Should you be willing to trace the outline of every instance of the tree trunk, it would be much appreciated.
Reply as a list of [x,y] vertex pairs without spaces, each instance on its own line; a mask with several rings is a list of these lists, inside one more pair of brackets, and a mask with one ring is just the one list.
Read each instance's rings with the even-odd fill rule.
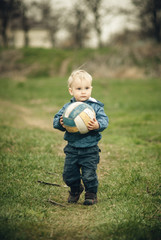
[[1,29],[2,37],[2,42],[4,47],[8,47],[8,43],[7,30],[8,21],[7,17],[4,16],[2,20],[2,31]]
[[24,32],[24,46],[27,47],[29,46],[29,41],[28,30],[27,30],[25,31]]
[[160,37],[161,28],[159,20],[157,16],[157,10],[158,9],[154,8],[153,13],[153,18],[154,32],[154,36],[157,42],[160,43],[161,43],[161,35]]

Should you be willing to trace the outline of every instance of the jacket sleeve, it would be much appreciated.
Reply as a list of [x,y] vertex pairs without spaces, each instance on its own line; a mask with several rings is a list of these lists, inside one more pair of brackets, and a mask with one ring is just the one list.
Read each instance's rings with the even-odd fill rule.
[[67,105],[68,104],[64,105],[62,109],[60,109],[58,113],[56,113],[55,117],[54,115],[53,124],[53,128],[57,129],[61,131],[65,131],[67,130],[63,127],[62,126],[60,123],[60,117],[62,116]]
[[94,131],[97,131],[102,132],[103,130],[107,128],[109,121],[108,117],[107,116],[104,111],[104,109],[105,108],[101,107],[96,111],[96,118],[100,126],[101,127],[97,130]]

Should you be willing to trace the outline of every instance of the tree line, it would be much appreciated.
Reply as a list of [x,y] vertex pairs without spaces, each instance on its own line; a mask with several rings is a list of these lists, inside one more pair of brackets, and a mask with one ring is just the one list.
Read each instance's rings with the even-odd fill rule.
[[[64,28],[67,33],[70,41],[70,45],[73,47],[80,48],[84,47],[86,40],[89,39],[92,31],[95,33],[99,48],[103,45],[101,37],[102,35],[102,25],[103,19],[109,15],[113,15],[113,19],[119,14],[125,14],[131,17],[135,14],[132,11],[126,10],[126,6],[122,9],[105,6],[103,0],[82,0],[82,4],[75,2],[70,9],[59,8],[50,0],[30,1],[30,2],[23,0],[0,0],[0,47],[6,47],[12,45],[10,38],[9,40],[8,30],[13,31],[16,29],[21,29],[24,33],[24,46],[29,46],[29,31],[34,28],[45,29],[48,34],[48,38],[54,48],[56,45],[56,35],[59,30]],[[149,38],[154,40],[158,43],[161,43],[161,0],[131,0],[131,3],[136,7],[135,18],[131,21],[136,21],[139,26],[140,36],[147,39]]]

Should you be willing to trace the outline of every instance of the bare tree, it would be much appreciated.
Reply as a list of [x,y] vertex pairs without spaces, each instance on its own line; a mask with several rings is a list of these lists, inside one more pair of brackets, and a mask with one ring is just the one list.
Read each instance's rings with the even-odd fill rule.
[[100,11],[102,7],[102,0],[84,0],[85,3],[93,15],[94,19],[94,28],[96,32],[98,40],[98,44],[100,48],[102,45],[101,37],[102,33],[101,22],[101,15]]
[[21,6],[21,22],[22,28],[24,32],[24,46],[27,47],[29,46],[29,38],[28,34],[31,27],[30,21],[31,23],[31,16],[30,19],[28,18],[27,14],[29,7],[30,6],[28,6],[24,3],[22,3]]
[[157,41],[155,42],[161,43],[161,0],[132,0],[133,4],[138,8],[138,16],[141,28],[141,32],[144,36],[148,37],[153,38]]
[[69,32],[70,33],[72,46],[77,48],[81,48],[83,47],[86,40],[88,39],[91,26],[86,16],[87,16],[85,9],[79,8],[81,7],[77,4],[75,4],[72,9],[70,13],[69,12],[69,17],[65,24],[66,28]]
[[42,28],[46,29],[48,31],[48,35],[51,43],[54,48],[56,41],[56,33],[58,32],[60,24],[60,15],[58,10],[54,10],[54,8],[52,8],[53,4],[52,6],[51,0],[47,0],[43,1],[39,2],[41,3],[37,3],[38,8],[40,9],[41,15]]
[[29,11],[30,6],[25,3],[22,1],[20,1],[18,7],[18,16],[15,20],[11,22],[10,27],[11,31],[15,32],[13,31],[16,29],[22,29],[24,33],[24,46],[26,46],[26,48],[29,44],[29,39],[28,34],[29,30],[31,27],[30,23],[30,19],[27,15],[28,9]]
[[0,0],[0,32],[2,40],[2,45],[6,47],[9,45],[9,40],[7,35],[7,31],[8,29],[13,33],[15,29],[22,29],[24,32],[24,46],[28,46],[29,44],[29,40],[28,33],[34,23],[34,16],[28,16],[28,12],[30,11],[30,7],[32,7],[33,3],[34,2],[30,2],[28,5],[25,1],[21,0]]
[[12,20],[19,17],[20,15],[19,7],[20,1],[18,0],[1,0],[0,3],[0,32],[2,39],[2,45],[6,47],[8,46],[8,41],[7,30],[9,25],[11,21]]

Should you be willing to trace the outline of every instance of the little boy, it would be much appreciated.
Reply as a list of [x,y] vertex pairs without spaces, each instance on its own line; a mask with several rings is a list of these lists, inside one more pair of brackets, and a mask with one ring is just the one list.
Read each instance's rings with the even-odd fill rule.
[[[70,102],[64,105],[62,109],[55,115],[53,123],[54,128],[58,129],[65,132],[64,138],[68,143],[64,149],[64,153],[66,154],[63,176],[64,182],[70,187],[71,191],[69,192],[68,203],[76,203],[79,199],[80,195],[83,191],[85,186],[85,198],[84,205],[92,205],[97,203],[97,199],[98,181],[96,172],[97,166],[99,162],[99,154],[100,150],[97,144],[101,138],[101,133],[108,125],[108,118],[104,112],[103,104],[95,99],[91,97],[92,87],[92,78],[90,74],[83,70],[77,70],[72,73],[68,80],[69,93],[73,96]],[[95,118],[89,122],[88,127],[89,132],[85,134],[75,133],[69,133],[65,128],[63,124],[63,120],[62,115],[65,109],[72,103],[77,101],[84,102],[92,106],[96,114],[96,118]],[[81,179],[83,181],[84,187],[81,183]]]

